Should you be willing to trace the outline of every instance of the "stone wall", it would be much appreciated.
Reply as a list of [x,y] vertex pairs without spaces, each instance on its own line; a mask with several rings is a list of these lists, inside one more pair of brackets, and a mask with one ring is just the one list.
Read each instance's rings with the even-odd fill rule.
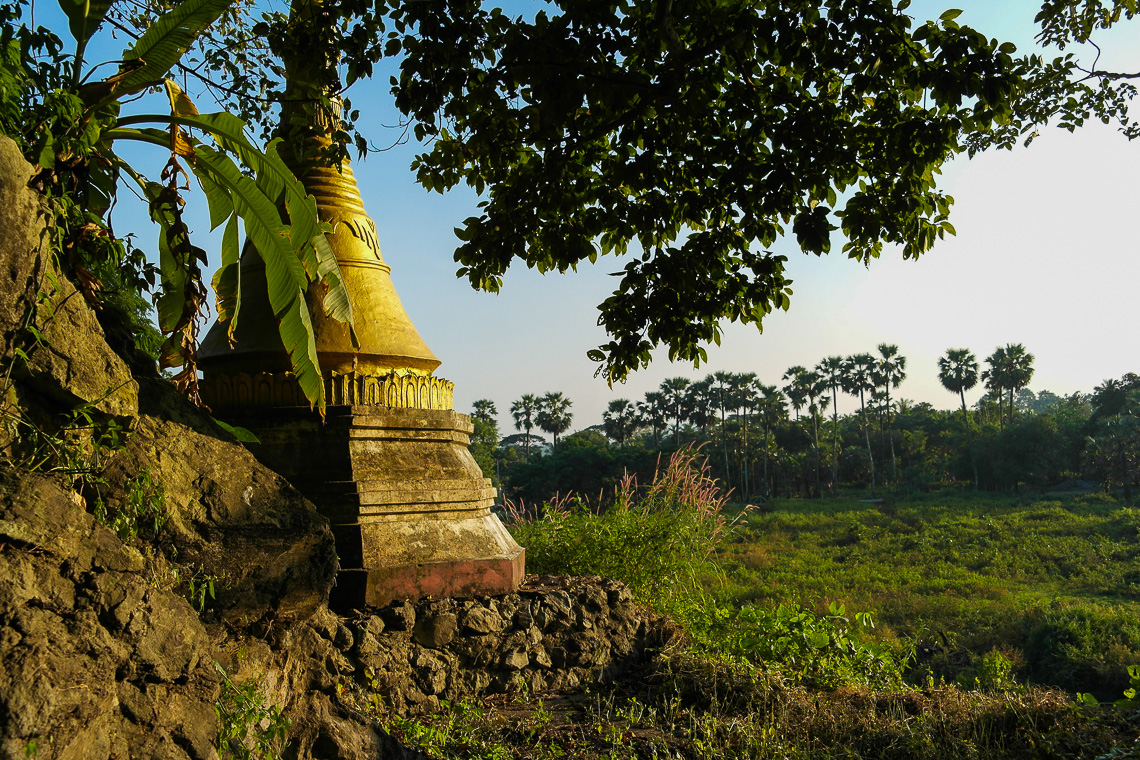
[[350,653],[357,664],[356,678],[378,692],[396,710],[407,713],[438,707],[438,700],[525,689],[533,692],[570,690],[590,679],[606,678],[640,661],[645,650],[661,644],[668,634],[665,625],[634,604],[627,587],[615,581],[596,578],[562,578],[529,576],[519,592],[495,598],[426,600],[418,603],[394,603],[370,615],[360,615],[345,622],[352,638]]

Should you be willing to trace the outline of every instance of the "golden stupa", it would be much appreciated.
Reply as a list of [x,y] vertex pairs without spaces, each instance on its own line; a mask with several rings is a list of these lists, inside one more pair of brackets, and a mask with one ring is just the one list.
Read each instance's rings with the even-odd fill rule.
[[249,447],[263,463],[285,476],[330,519],[341,567],[332,604],[344,609],[426,596],[472,596],[508,593],[518,588],[524,574],[524,553],[490,510],[497,495],[466,447],[473,428],[469,417],[452,411],[452,383],[432,375],[440,363],[418,334],[399,300],[379,247],[376,225],[367,214],[349,162],[327,167],[319,158],[336,115],[324,116],[316,104],[329,98],[301,98],[306,71],[294,63],[290,68],[292,105],[282,123],[295,123],[299,111],[313,128],[283,147],[282,156],[316,201],[320,218],[334,227],[327,237],[337,259],[352,308],[358,344],[354,347],[348,326],[324,314],[322,286],[312,285],[307,296],[328,407],[323,417],[310,407],[294,377],[267,294],[265,267],[257,250],[247,242],[241,261],[242,302],[232,343],[225,324],[215,323],[200,347],[201,394],[216,416],[255,432],[261,442]]

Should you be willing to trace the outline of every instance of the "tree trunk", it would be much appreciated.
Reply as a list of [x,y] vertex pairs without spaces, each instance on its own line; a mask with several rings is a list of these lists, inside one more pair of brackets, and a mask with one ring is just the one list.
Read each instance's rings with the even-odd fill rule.
[[819,434],[818,413],[814,408],[812,413],[813,425],[813,443],[814,465],[814,479],[815,497],[819,499],[822,495],[820,487],[820,477]]
[[769,475],[769,425],[766,420],[764,430],[764,494],[766,499],[770,497],[771,493]]
[[866,447],[868,452],[870,469],[870,478],[871,496],[874,497],[876,490],[876,482],[874,460],[869,435],[869,426],[865,411],[864,394],[860,390],[861,414],[863,417],[865,440]]
[[831,488],[833,497],[837,495],[838,481],[838,435],[837,392],[837,386],[832,386],[833,394],[833,441],[832,464],[832,481]]
[[890,450],[892,474],[892,482],[896,491],[898,481],[896,455],[893,443],[893,425],[891,413],[891,405],[889,391],[889,385],[888,383],[886,394],[887,405],[886,409],[887,419],[887,432]]
[[728,454],[727,443],[726,411],[722,401],[721,412],[722,432],[722,447],[725,470],[724,473],[724,482],[726,486],[731,486],[731,473]]
[[742,470],[743,492],[746,500],[750,494],[749,471],[748,425],[748,417],[747,408],[745,408],[744,417],[743,440],[743,446],[744,452],[742,464]]
[[966,430],[971,462],[974,478],[974,491],[977,492],[979,488],[979,479],[975,453],[972,438],[972,434],[969,422],[967,408],[964,396],[964,391],[960,391],[960,395]]

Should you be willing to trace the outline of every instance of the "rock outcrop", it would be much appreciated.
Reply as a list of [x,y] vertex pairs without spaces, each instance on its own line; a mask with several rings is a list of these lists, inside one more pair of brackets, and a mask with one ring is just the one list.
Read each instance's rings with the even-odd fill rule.
[[[56,271],[48,250],[45,206],[26,184],[32,172],[11,142],[0,136],[0,379],[0,755],[0,759],[144,758],[215,760],[231,706],[242,703],[257,735],[278,712],[291,723],[283,750],[286,758],[418,758],[383,731],[384,717],[433,709],[444,699],[524,689],[535,691],[566,689],[619,672],[665,638],[666,627],[636,607],[622,585],[599,579],[532,579],[517,593],[490,599],[447,599],[395,604],[341,618],[326,606],[338,563],[328,523],[292,485],[259,463],[205,412],[190,405],[158,378],[137,380],[111,348],[83,297]],[[94,514],[126,516],[117,533],[95,519]],[[99,430],[114,431],[113,441],[100,439]]]
[[201,574],[219,578],[215,609],[223,622],[233,628],[259,627],[260,631],[306,619],[326,603],[338,568],[333,536],[325,518],[288,482],[259,463],[244,447],[235,443],[207,414],[186,404],[167,383],[144,382],[140,396],[142,410],[122,453],[109,468],[108,478],[121,494],[134,477],[144,471],[164,488],[167,519],[159,546],[171,558]]
[[211,638],[191,605],[157,577],[140,551],[123,544],[113,532],[95,522],[76,495],[48,477],[6,469],[0,475],[0,755],[5,758],[42,757],[77,758],[159,758],[214,758],[217,729],[214,712],[219,690]]
[[[18,349],[24,351],[28,360],[11,364],[12,376],[23,381],[24,390],[64,406],[87,405],[97,412],[127,418],[137,413],[137,384],[124,361],[109,348],[97,319],[75,287],[55,270],[48,244],[48,207],[37,192],[26,186],[34,171],[11,140],[0,135],[0,261],[0,348],[7,359]],[[34,327],[43,338],[37,339],[27,328]]]
[[[302,618],[297,613],[256,620],[275,623],[261,636],[230,614],[250,606],[209,605],[202,617],[186,599],[174,573],[181,568],[159,555],[146,556],[94,520],[79,497],[49,477],[6,469],[0,472],[0,757],[22,758],[31,746],[40,758],[215,758],[219,725],[214,709],[225,697],[218,666],[238,683],[253,684],[256,692],[290,721],[286,757],[348,759],[415,757],[386,735],[380,720],[437,709],[441,700],[505,692],[539,693],[569,689],[612,676],[641,660],[647,648],[663,644],[669,629],[634,605],[624,585],[600,579],[533,578],[516,594],[484,599],[448,599],[398,603],[343,619],[320,604]],[[277,581],[286,589],[293,574],[285,562]],[[272,613],[272,600],[289,600],[288,595],[257,598]],[[273,574],[259,567],[262,581]]]

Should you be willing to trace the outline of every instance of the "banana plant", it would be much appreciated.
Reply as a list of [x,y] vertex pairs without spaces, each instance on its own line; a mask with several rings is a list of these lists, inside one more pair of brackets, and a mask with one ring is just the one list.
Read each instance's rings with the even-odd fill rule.
[[[101,81],[85,82],[81,74],[85,48],[113,4],[113,0],[59,0],[76,41],[72,85],[81,110],[81,120],[59,139],[45,134],[39,153],[41,166],[48,169],[67,153],[86,153],[91,205],[105,211],[121,177],[134,182],[149,201],[151,217],[160,225],[159,266],[161,289],[156,299],[159,327],[166,337],[160,358],[162,366],[183,368],[174,379],[184,392],[196,399],[196,351],[198,327],[204,315],[205,287],[200,276],[205,253],[191,244],[181,213],[190,173],[194,175],[207,197],[212,230],[224,225],[220,267],[213,280],[219,321],[226,323],[232,340],[241,305],[239,223],[266,265],[269,298],[296,378],[311,405],[324,412],[324,390],[305,293],[315,283],[323,285],[325,313],[352,326],[352,311],[337,261],[325,236],[332,228],[319,218],[316,203],[277,154],[278,139],[261,151],[246,138],[244,121],[227,112],[200,114],[188,96],[167,75],[197,37],[228,9],[233,0],[185,0],[157,19],[125,54],[119,72]],[[170,158],[156,183],[113,152],[113,145],[122,141],[142,142],[170,150]],[[121,116],[121,100],[155,87],[166,89],[170,112]],[[209,138],[211,145],[194,135],[195,131]]]

